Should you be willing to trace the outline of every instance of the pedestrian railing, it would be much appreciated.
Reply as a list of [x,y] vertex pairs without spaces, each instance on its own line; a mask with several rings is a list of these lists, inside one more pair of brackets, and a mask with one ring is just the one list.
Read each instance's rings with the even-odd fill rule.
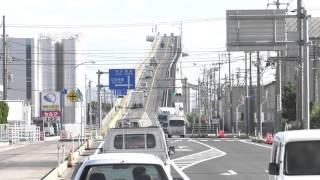
[[0,127],[0,141],[3,142],[8,142],[14,144],[16,144],[22,142],[35,142],[40,141],[40,128],[34,125],[14,124],[1,124]]

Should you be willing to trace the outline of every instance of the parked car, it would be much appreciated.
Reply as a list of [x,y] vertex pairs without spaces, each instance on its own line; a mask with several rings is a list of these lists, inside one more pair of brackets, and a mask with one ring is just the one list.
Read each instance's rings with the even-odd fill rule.
[[158,157],[151,154],[139,153],[109,153],[103,154],[92,155],[87,158],[81,163],[76,167],[71,179],[74,180],[120,180],[140,180],[147,179],[162,180],[166,180],[181,179],[179,178],[172,178],[171,174],[166,169],[164,164]]

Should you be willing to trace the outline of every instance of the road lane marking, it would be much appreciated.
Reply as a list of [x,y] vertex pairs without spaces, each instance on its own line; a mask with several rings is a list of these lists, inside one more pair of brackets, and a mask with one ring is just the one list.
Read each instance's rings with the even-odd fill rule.
[[260,144],[252,142],[250,142],[246,140],[239,140],[240,142],[253,145],[260,147],[271,149],[273,148],[270,146]]
[[220,175],[228,176],[233,175],[237,175],[237,173],[236,172],[232,170],[229,170],[225,173],[220,173]]
[[190,152],[194,150],[190,149],[177,149],[174,151],[179,152]]
[[189,155],[183,156],[172,160],[177,164],[181,166],[178,167],[182,170],[203,162],[206,161],[224,156],[226,155],[226,153],[209,145],[205,144],[201,142],[190,139],[189,141],[200,144],[209,148],[208,150],[203,151]]
[[177,166],[175,162],[171,160],[170,163],[171,165],[183,179],[184,180],[190,180],[190,178]]

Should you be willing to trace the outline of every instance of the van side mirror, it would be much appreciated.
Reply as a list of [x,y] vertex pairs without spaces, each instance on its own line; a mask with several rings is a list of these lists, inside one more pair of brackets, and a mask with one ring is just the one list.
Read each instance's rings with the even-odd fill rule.
[[269,165],[268,170],[270,175],[279,175],[279,165],[274,162],[273,162],[269,163]]
[[176,154],[175,153],[175,147],[174,146],[170,146],[169,149],[169,153],[168,151],[169,156]]
[[103,147],[100,147],[99,149],[99,153],[103,153]]

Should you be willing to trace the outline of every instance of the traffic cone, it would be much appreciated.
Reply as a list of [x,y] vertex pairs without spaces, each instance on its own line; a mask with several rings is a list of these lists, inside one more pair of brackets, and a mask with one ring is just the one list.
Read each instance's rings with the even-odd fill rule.
[[72,166],[72,149],[70,149],[70,151],[68,155],[67,166],[69,168],[73,167]]

